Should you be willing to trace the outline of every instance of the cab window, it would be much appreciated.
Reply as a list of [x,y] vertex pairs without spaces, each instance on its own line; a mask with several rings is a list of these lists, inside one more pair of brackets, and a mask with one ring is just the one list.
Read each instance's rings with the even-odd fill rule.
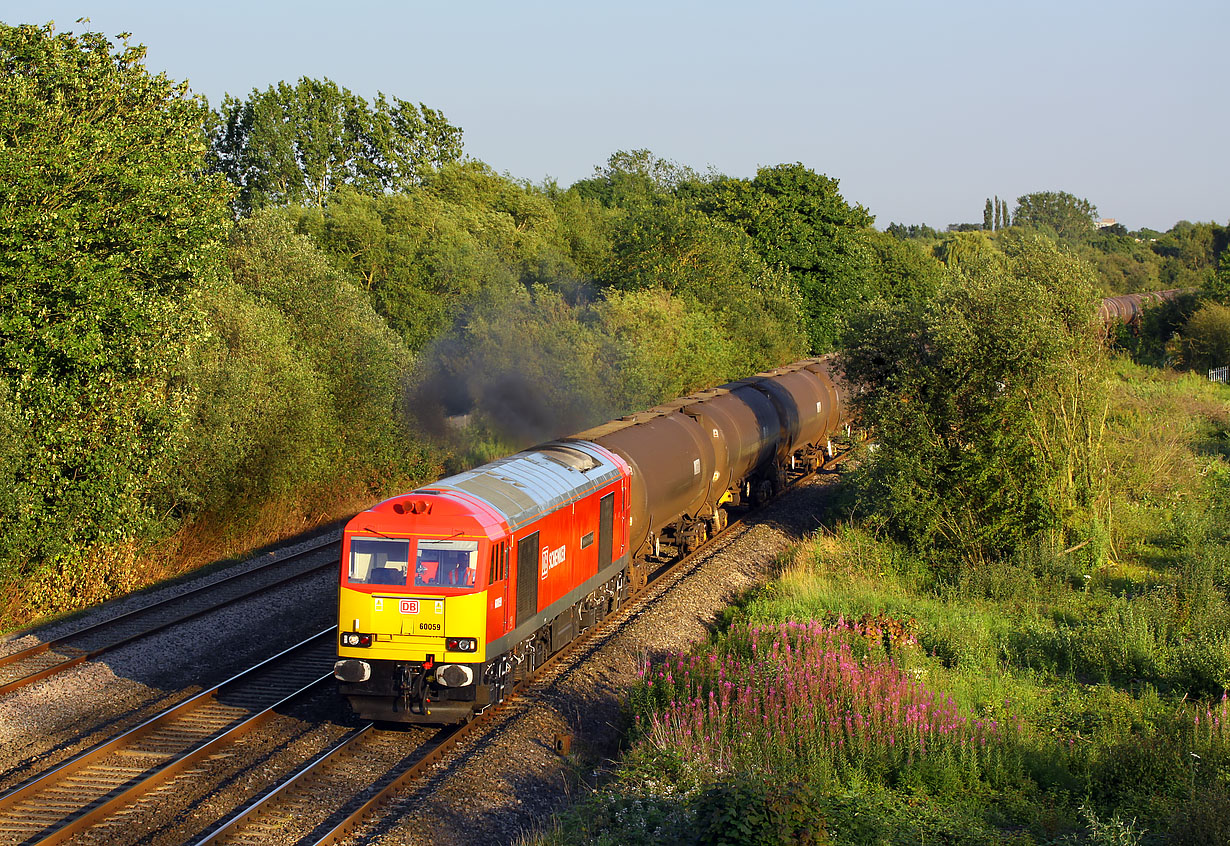
[[473,587],[476,583],[478,560],[478,543],[474,541],[444,540],[425,540],[418,540],[415,568],[415,587]]
[[349,580],[351,584],[391,585],[407,586],[407,579],[410,544],[408,540],[353,538],[350,545]]

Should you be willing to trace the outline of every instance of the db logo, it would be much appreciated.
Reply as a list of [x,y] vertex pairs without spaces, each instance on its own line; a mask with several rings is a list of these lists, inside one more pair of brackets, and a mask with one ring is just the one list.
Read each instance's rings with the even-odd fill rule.
[[554,550],[550,550],[546,547],[543,547],[541,553],[541,578],[545,578],[550,570],[563,563],[566,558],[566,546],[562,546]]
[[419,611],[419,601],[415,599],[400,599],[400,613],[405,614],[417,614]]

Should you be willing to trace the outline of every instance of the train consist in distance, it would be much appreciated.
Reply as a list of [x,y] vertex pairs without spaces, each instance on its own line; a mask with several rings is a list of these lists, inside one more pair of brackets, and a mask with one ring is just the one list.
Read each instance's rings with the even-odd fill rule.
[[1105,323],[1109,326],[1117,322],[1132,327],[1138,327],[1144,309],[1173,299],[1183,292],[1180,288],[1156,292],[1118,295],[1104,298],[1099,309],[1099,314]]
[[356,516],[344,529],[339,591],[339,649],[334,674],[355,712],[367,719],[413,723],[461,722],[502,699],[516,681],[645,586],[661,542],[689,551],[726,525],[726,506],[764,501],[783,488],[789,468],[816,469],[832,452],[831,438],[843,424],[842,399],[828,357],[810,359],[692,395],[490,463],[387,500]]

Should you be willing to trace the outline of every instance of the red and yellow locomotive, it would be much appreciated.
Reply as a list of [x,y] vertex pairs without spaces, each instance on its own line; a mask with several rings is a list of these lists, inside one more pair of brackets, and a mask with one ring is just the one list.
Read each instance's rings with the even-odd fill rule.
[[503,459],[383,502],[351,521],[344,531],[339,609],[340,645],[335,674],[354,708],[363,718],[409,722],[448,722],[463,719],[499,698],[520,671],[533,669],[545,656],[616,607],[625,593],[623,574],[628,553],[628,467],[619,457],[591,443],[553,443]]

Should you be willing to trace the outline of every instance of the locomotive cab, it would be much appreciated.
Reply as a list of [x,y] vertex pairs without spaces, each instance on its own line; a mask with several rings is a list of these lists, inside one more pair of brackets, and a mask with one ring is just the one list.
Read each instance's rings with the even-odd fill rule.
[[488,692],[483,684],[487,625],[487,593],[495,568],[482,567],[500,548],[498,519],[486,520],[472,508],[443,497],[431,503],[420,497],[413,501],[393,500],[366,513],[344,533],[339,611],[339,648],[333,674],[356,712],[365,719],[440,722],[464,717],[485,703]]

